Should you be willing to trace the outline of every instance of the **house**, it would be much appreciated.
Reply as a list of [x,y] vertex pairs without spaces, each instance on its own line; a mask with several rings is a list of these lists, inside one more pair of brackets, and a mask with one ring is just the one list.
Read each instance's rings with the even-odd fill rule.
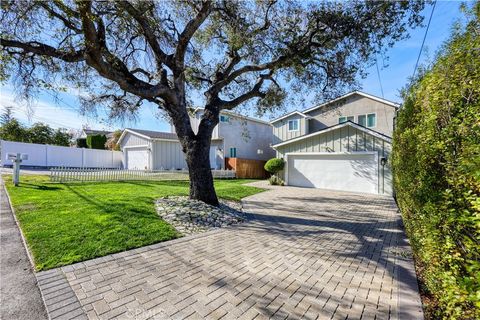
[[111,135],[114,133],[111,131],[100,130],[88,129],[83,129],[79,137],[80,138],[87,138],[87,136],[94,135],[104,135],[108,138],[112,136]]
[[399,105],[393,102],[368,94],[358,91],[354,91],[338,98],[302,111],[294,111],[276,119],[270,122],[273,128],[273,147],[278,158],[283,158],[286,162],[284,173],[284,178],[287,185],[379,194],[392,194],[392,186],[390,166],[388,160],[391,150],[391,140],[395,113]]
[[[220,123],[214,128],[210,150],[210,165],[212,169],[224,169],[226,157],[259,160],[267,160],[276,154],[270,146],[272,139],[272,131],[269,123],[261,120],[229,112],[222,112],[220,116]],[[118,142],[124,154],[124,164],[127,169],[157,170],[168,169],[185,169],[187,166],[184,155],[173,126],[170,132],[161,132],[128,128],[124,130]],[[203,110],[199,108],[193,111],[190,119],[193,130],[197,132]]]
[[124,154],[124,167],[128,169],[155,170],[174,170],[188,168],[179,142],[177,137],[174,133],[135,129],[127,128],[123,132],[118,141],[120,148]]
[[[210,159],[214,168],[225,168],[225,161],[229,158],[257,160],[263,162],[275,156],[275,151],[270,147],[272,140],[272,130],[270,124],[265,121],[231,112],[226,111],[222,111],[220,115],[219,123],[214,129],[212,135]],[[204,108],[198,108],[192,111],[190,119],[192,128],[196,134],[204,111]],[[173,134],[176,128],[172,125],[171,130]]]

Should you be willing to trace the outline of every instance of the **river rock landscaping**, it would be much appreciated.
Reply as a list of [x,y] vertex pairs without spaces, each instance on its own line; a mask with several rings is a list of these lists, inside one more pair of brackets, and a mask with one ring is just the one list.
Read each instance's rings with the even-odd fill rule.
[[215,228],[219,228],[240,223],[246,220],[246,216],[242,211],[242,206],[238,202],[220,199],[220,207],[212,206],[197,200],[193,200],[183,196],[171,196],[156,200],[156,208],[160,217],[172,225],[183,235],[187,235],[204,232]]

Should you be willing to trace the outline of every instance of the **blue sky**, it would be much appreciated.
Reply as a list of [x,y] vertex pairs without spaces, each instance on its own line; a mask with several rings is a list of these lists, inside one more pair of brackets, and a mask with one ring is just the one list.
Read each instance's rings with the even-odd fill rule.
[[[14,107],[14,116],[28,125],[38,122],[43,122],[55,127],[64,127],[68,129],[80,129],[85,126],[95,129],[112,129],[126,127],[132,127],[152,130],[169,131],[169,126],[166,121],[155,117],[155,107],[145,105],[140,112],[136,122],[130,122],[109,124],[102,120],[105,116],[100,111],[97,117],[79,115],[78,109],[79,105],[76,96],[80,93],[74,91],[59,95],[61,101],[56,101],[52,95],[47,93],[41,93],[36,101],[28,107],[16,98],[13,84],[7,83],[0,87],[0,109],[10,105]],[[384,99],[400,102],[399,91],[406,84],[408,79],[412,74],[426,28],[422,27],[410,32],[411,37],[398,43],[387,52],[388,59],[387,66],[382,65],[382,58],[378,56],[381,82],[383,87]],[[440,45],[449,37],[452,24],[463,16],[459,9],[461,2],[455,1],[438,1],[434,13],[421,58],[419,63],[427,63],[431,61]],[[367,69],[369,75],[361,81],[362,91],[382,97],[380,83],[375,65]],[[428,6],[423,13],[425,17],[425,25],[433,6]],[[303,109],[311,105],[292,107],[292,109]],[[269,118],[267,114],[265,121]]]

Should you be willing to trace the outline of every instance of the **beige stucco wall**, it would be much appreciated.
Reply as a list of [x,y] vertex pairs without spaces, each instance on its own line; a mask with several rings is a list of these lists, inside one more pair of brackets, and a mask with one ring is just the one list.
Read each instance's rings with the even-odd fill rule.
[[[273,139],[272,144],[276,144],[281,142],[287,140],[307,134],[306,121],[305,117],[297,114],[294,114],[288,117],[287,117],[272,124],[273,130]],[[300,119],[299,126],[299,131],[288,131],[288,120],[295,120]]]
[[[282,158],[286,159],[285,153],[318,152],[348,152],[371,151],[378,151],[379,158],[384,157],[389,158],[391,151],[391,144],[384,140],[347,125],[347,126],[295,142],[282,146],[276,148],[278,158]],[[380,193],[388,194],[392,194],[392,179],[390,167],[389,163],[384,167],[381,166],[379,160],[379,180],[378,182]]]
[[339,116],[354,116],[355,118],[354,122],[358,123],[358,115],[363,115],[371,113],[376,113],[376,126],[371,129],[391,137],[393,130],[393,119],[395,115],[395,108],[391,106],[370,98],[355,94],[339,101],[319,108],[309,112],[304,113],[312,117],[309,121],[309,133],[312,133],[324,128],[337,124]]

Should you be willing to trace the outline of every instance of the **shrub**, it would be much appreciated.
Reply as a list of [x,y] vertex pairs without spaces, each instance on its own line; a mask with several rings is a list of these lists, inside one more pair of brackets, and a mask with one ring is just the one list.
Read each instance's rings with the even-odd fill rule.
[[279,171],[283,170],[285,163],[283,159],[276,158],[272,158],[265,163],[264,168],[267,172],[274,174],[278,173]]
[[392,162],[394,183],[397,199],[414,252],[422,290],[432,303],[426,306],[426,317],[432,319],[480,319],[480,56],[478,52],[480,41],[478,34],[480,27],[480,3],[476,3],[476,13],[464,31],[458,29],[436,59],[434,65],[415,81],[404,93],[404,105],[398,115],[393,140]]
[[282,179],[275,175],[272,175],[268,180],[271,186],[272,185],[278,185],[282,186],[284,185],[284,181]]
[[105,146],[107,139],[105,135],[88,135],[86,139],[88,147],[92,149],[105,149]]
[[77,148],[86,148],[88,147],[86,138],[78,138],[76,141]]

